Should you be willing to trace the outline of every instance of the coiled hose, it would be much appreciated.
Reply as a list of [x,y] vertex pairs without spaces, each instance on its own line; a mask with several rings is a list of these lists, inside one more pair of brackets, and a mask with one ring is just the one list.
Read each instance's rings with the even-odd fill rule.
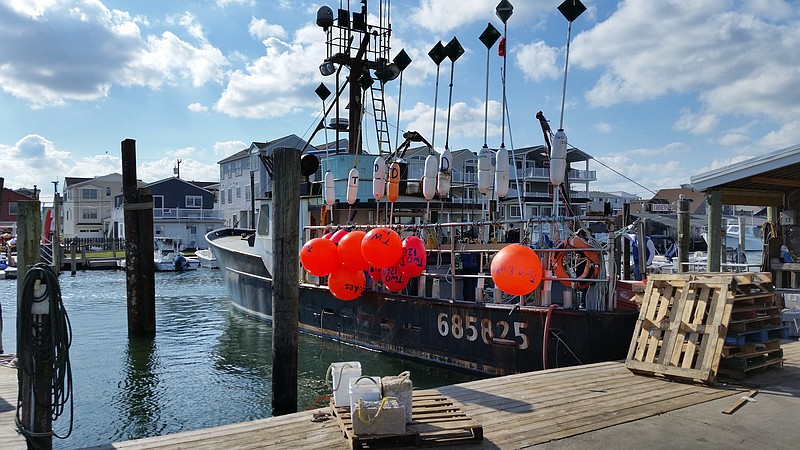
[[[62,301],[60,288],[57,277],[49,266],[42,264],[37,264],[29,269],[24,278],[17,316],[17,342],[19,387],[16,420],[17,429],[30,443],[32,438],[54,436],[60,439],[65,439],[72,433],[73,423],[72,375],[69,354],[72,335],[70,322]],[[22,380],[31,380],[26,386],[40,386],[47,382],[49,387],[47,398],[37,398],[37,389],[30,389],[30,408],[34,410],[38,408],[48,408],[50,416],[53,421],[62,415],[68,403],[70,419],[68,431],[63,437],[52,431],[35,431],[25,429],[22,422],[22,400],[26,394]]]

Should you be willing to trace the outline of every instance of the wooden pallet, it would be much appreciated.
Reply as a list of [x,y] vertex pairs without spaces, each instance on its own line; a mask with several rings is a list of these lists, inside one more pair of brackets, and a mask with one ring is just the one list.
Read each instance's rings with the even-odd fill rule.
[[679,274],[674,275],[654,275],[648,281],[643,304],[635,328],[626,363],[628,369],[634,372],[712,384],[719,363],[733,304],[728,295],[740,285],[753,284],[753,277],[721,274]]
[[412,411],[413,421],[406,426],[406,433],[395,435],[355,435],[353,431],[352,420],[349,408],[345,407],[336,408],[331,401],[331,409],[344,435],[348,440],[351,449],[355,450],[366,449],[429,446],[460,445],[483,441],[483,427],[465,414],[448,398],[436,392],[428,391],[414,391],[412,399]]

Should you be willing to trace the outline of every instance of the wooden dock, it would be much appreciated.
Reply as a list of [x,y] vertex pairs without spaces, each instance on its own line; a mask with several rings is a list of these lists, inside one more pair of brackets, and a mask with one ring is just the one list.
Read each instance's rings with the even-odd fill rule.
[[[447,386],[431,390],[415,391],[415,396],[424,395],[448,398],[467,416],[482,427],[483,441],[455,442],[457,448],[466,450],[521,448],[547,443],[569,445],[570,438],[585,438],[585,434],[645,419],[657,421],[665,420],[669,412],[678,412],[719,399],[726,407],[733,404],[754,387],[774,387],[776,391],[796,389],[800,378],[800,342],[783,343],[785,363],[783,368],[771,368],[737,385],[720,379],[712,386],[674,382],[661,378],[637,375],[626,369],[623,362],[610,362],[513,375]],[[349,450],[350,445],[329,407],[282,416],[100,446],[94,449],[269,449],[299,448]],[[25,449],[25,442],[14,430],[14,407],[16,403],[16,370],[0,364],[0,449]],[[696,426],[704,426],[703,432],[731,433],[726,429],[716,430],[704,419],[694,421]],[[746,411],[732,416],[721,414],[724,407],[714,409],[714,416],[738,418],[754,410],[755,406],[743,406]],[[758,407],[765,406],[766,397],[758,396]],[[800,399],[790,396],[791,401],[800,403]],[[800,434],[795,430],[786,429],[788,433]],[[777,418],[765,417],[768,422]],[[425,445],[437,445],[428,441]],[[794,387],[784,388],[792,383]]]

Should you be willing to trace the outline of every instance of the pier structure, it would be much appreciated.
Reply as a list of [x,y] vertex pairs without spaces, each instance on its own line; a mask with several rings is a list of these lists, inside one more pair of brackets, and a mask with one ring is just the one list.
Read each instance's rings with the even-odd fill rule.
[[[470,450],[538,447],[548,449],[575,448],[770,448],[795,448],[800,436],[795,420],[800,404],[800,341],[783,342],[784,367],[768,369],[743,382],[718,381],[712,386],[678,382],[667,379],[632,374],[622,361],[608,362],[518,374],[452,385],[416,393],[443,396],[482,427],[482,440],[449,447]],[[216,449],[225,448],[282,449],[289,448],[345,450],[352,447],[327,407],[259,420],[98,446],[93,449]],[[24,440],[13,432],[13,412],[1,411],[0,416],[0,448],[24,448]],[[6,406],[16,404],[16,370],[0,366],[0,394]],[[428,432],[435,433],[436,424],[430,424]]]

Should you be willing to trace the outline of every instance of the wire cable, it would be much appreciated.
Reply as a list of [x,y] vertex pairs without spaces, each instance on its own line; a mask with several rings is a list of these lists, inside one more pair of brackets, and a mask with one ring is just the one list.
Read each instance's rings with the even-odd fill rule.
[[62,415],[68,404],[70,419],[67,434],[62,436],[53,431],[37,432],[24,428],[22,421],[22,400],[28,393],[23,391],[23,382],[19,384],[16,420],[17,429],[31,444],[31,438],[54,436],[60,439],[65,439],[70,436],[73,428],[73,414],[72,377],[69,353],[72,337],[71,325],[62,301],[60,288],[57,277],[50,267],[40,263],[29,269],[24,278],[17,321],[18,367],[20,380],[30,380],[29,387],[48,382],[48,398],[37,398],[37,389],[30,389],[30,409],[47,408],[53,422]]

